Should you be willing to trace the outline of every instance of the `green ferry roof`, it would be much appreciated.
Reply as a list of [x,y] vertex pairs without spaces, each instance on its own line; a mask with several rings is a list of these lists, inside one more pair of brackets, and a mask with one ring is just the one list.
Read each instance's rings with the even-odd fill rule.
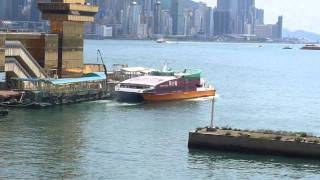
[[200,78],[202,71],[198,69],[186,69],[183,71],[170,71],[172,70],[164,71],[154,71],[153,70],[152,75],[159,76],[174,76],[189,77]]
[[194,79],[195,78],[200,78],[201,76],[202,71],[197,69],[185,69],[184,71],[175,73],[175,76],[180,76],[182,77]]

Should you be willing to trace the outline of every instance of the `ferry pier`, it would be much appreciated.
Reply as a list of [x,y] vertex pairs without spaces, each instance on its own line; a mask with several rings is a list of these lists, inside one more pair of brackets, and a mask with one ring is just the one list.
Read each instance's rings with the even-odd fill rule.
[[84,31],[84,22],[93,22],[95,14],[98,12],[98,6],[94,6],[87,3],[83,0],[50,0],[52,1],[38,2],[38,7],[42,14],[42,19],[50,21],[50,33],[42,32],[27,33],[7,32],[0,33],[0,76],[2,77],[0,81],[0,94],[2,106],[15,106],[24,107],[33,105],[42,106],[73,103],[107,98],[111,96],[111,90],[114,85],[113,81],[108,79],[107,71],[104,62],[100,64],[85,64],[83,59]]

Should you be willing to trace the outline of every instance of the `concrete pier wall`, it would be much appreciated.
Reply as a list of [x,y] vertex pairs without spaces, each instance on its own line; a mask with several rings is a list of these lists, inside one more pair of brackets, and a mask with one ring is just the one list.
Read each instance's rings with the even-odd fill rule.
[[223,135],[217,135],[208,133],[196,132],[189,132],[189,140],[188,144],[189,148],[203,148],[215,150],[231,151],[244,152],[256,153],[261,154],[269,154],[300,157],[320,158],[320,144],[316,143],[308,143],[291,141],[287,141],[262,139],[258,139],[247,137],[238,137]]

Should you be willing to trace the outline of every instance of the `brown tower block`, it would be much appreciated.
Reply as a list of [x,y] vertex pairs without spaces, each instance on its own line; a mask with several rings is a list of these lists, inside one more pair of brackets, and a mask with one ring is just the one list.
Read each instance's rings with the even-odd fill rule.
[[58,71],[59,77],[78,77],[82,75],[83,65],[83,38],[84,28],[83,26],[84,22],[93,22],[95,14],[98,12],[98,6],[93,6],[85,4],[85,0],[52,0],[48,3],[39,3],[38,6],[42,13],[42,18],[45,20],[49,20],[51,24],[51,32],[59,35],[58,44]]

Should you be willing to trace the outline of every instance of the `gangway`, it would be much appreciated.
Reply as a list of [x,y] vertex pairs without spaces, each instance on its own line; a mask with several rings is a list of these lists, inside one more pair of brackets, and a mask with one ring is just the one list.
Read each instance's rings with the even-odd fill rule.
[[20,64],[16,59],[12,57],[8,57],[7,59],[6,57],[5,66],[5,71],[7,72],[11,72],[15,73],[16,76],[20,78],[30,78],[32,77]]
[[[18,67],[24,69],[27,74],[33,78],[40,78],[38,79],[48,78],[48,76],[45,72],[44,70],[33,57],[23,45],[21,42],[17,41],[6,41],[5,44],[5,54],[6,58],[11,57],[9,60],[10,62],[13,59],[17,60],[13,63]],[[11,65],[9,62],[8,68],[5,70],[12,70],[11,66],[13,66],[12,62]],[[20,64],[20,66],[18,65],[16,64]]]

